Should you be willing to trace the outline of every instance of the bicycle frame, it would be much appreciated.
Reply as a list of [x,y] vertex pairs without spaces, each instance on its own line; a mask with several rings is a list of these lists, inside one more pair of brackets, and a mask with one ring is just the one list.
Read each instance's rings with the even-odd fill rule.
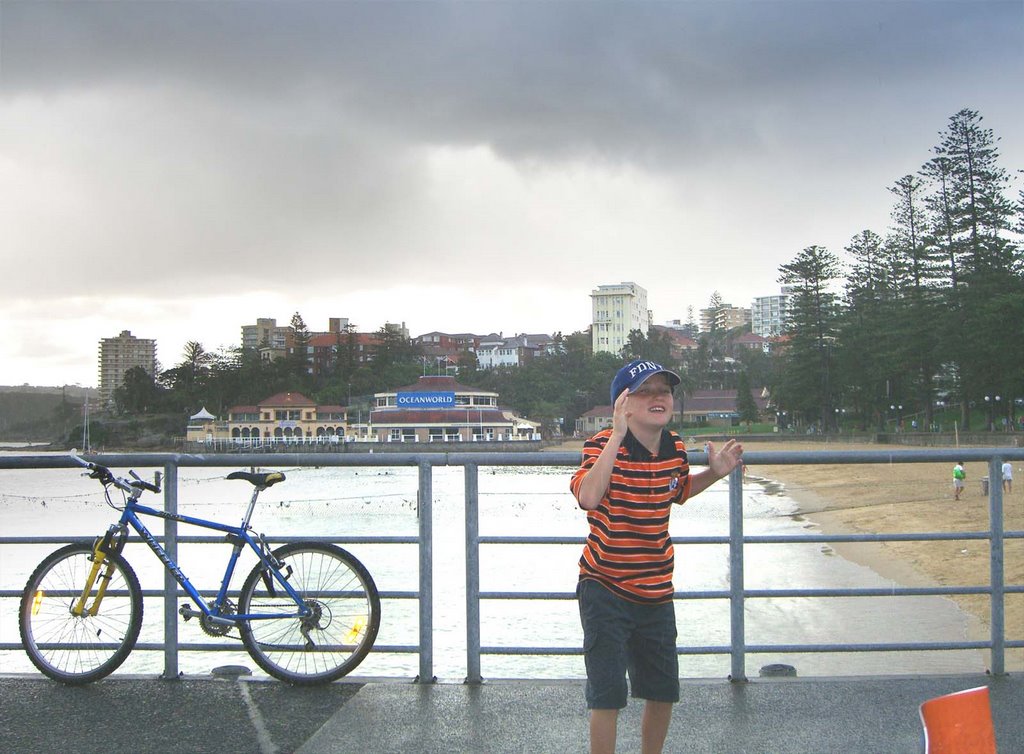
[[[311,611],[268,555],[262,537],[254,539],[249,530],[249,521],[259,493],[258,488],[253,493],[246,516],[240,525],[233,526],[181,514],[173,514],[141,504],[133,496],[126,497],[125,506],[116,527],[123,531],[128,525],[142,538],[203,614],[212,622],[227,625],[252,620],[280,618],[280,614],[255,613],[243,614],[225,614],[221,612],[236,565],[243,548],[247,545],[256,555],[263,567],[296,604],[296,617],[308,617]],[[202,597],[179,566],[161,545],[141,520],[140,515],[164,519],[225,533],[232,544],[232,551],[220,586],[212,608],[205,603]]]

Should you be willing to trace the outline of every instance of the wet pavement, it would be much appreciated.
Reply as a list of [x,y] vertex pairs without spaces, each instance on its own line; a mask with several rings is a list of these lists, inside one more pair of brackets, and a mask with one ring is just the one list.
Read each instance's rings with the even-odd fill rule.
[[[324,687],[300,688],[265,680],[113,678],[85,687],[67,687],[40,678],[0,676],[0,751],[13,754],[99,753],[269,754],[478,753],[533,752],[556,754],[587,751],[587,715],[580,681],[496,681],[477,686],[398,682],[339,682]],[[665,751],[699,754],[839,754],[917,754],[922,750],[918,704],[934,696],[988,684],[1000,752],[1024,752],[1024,678],[1009,676],[995,678],[979,675],[828,679],[760,678],[740,685],[718,680],[683,682],[682,701],[676,707]],[[619,725],[619,751],[638,751],[641,704],[633,702],[622,714]]]

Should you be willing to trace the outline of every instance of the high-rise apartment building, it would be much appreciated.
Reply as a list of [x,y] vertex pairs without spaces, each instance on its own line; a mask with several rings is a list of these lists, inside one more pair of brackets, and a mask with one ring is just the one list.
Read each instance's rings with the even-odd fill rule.
[[791,286],[783,286],[779,295],[756,297],[752,305],[752,333],[766,337],[777,337],[785,331],[788,321],[791,296]]
[[730,304],[724,304],[716,308],[700,309],[700,332],[710,332],[714,330],[725,331],[751,324],[751,310],[740,307],[735,307]]
[[618,284],[598,286],[591,294],[592,302],[592,352],[608,352],[618,355],[627,343],[629,334],[633,330],[640,330],[646,337],[651,321],[651,313],[647,307],[647,291],[632,281]]
[[241,329],[242,333],[242,347],[255,349],[266,348],[274,350],[283,351],[291,344],[292,336],[292,328],[288,326],[278,326],[274,318],[258,318],[255,325],[243,325]]
[[135,367],[141,367],[150,375],[155,377],[157,371],[156,340],[135,338],[128,330],[123,330],[118,337],[100,339],[99,348],[99,391],[101,403],[105,405],[112,402],[114,391],[123,384],[126,372]]

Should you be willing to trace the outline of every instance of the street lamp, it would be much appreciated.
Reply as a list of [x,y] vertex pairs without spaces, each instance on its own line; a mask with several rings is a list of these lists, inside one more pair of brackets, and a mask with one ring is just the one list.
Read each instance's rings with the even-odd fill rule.
[[892,412],[896,412],[896,427],[898,431],[902,422],[902,416],[903,404],[891,404],[890,409]]
[[988,415],[989,431],[994,431],[994,417],[997,412],[998,414],[998,404],[1002,397],[998,395],[990,396],[985,394],[984,399],[986,403]]

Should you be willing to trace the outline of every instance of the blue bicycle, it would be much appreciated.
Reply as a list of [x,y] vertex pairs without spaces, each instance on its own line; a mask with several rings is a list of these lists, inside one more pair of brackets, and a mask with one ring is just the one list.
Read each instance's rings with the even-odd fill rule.
[[[293,543],[271,550],[262,534],[254,535],[249,524],[260,492],[286,479],[282,472],[233,472],[226,478],[249,481],[254,489],[241,525],[234,526],[154,509],[137,502],[144,491],[160,493],[160,486],[143,480],[132,470],[129,478],[116,477],[109,468],[85,460],[72,453],[72,457],[103,485],[107,504],[122,513],[118,522],[92,544],[72,543],[52,553],[34,570],[22,594],[19,621],[22,643],[33,664],[45,675],[67,684],[84,684],[106,677],[123,663],[136,644],[143,620],[143,597],[138,578],[122,554],[130,527],[144,540],[192,600],[178,609],[186,621],[196,617],[207,635],[225,637],[235,629],[251,658],[270,675],[289,683],[307,685],[331,682],[353,671],[372,649],[380,624],[380,597],[370,573],[353,555],[339,547],[324,543]],[[208,603],[142,522],[140,516],[163,518],[225,533],[232,550],[216,597]],[[229,587],[239,555],[247,546],[260,559],[243,583],[235,604],[229,595]],[[112,491],[120,492],[120,500],[112,499]]]

